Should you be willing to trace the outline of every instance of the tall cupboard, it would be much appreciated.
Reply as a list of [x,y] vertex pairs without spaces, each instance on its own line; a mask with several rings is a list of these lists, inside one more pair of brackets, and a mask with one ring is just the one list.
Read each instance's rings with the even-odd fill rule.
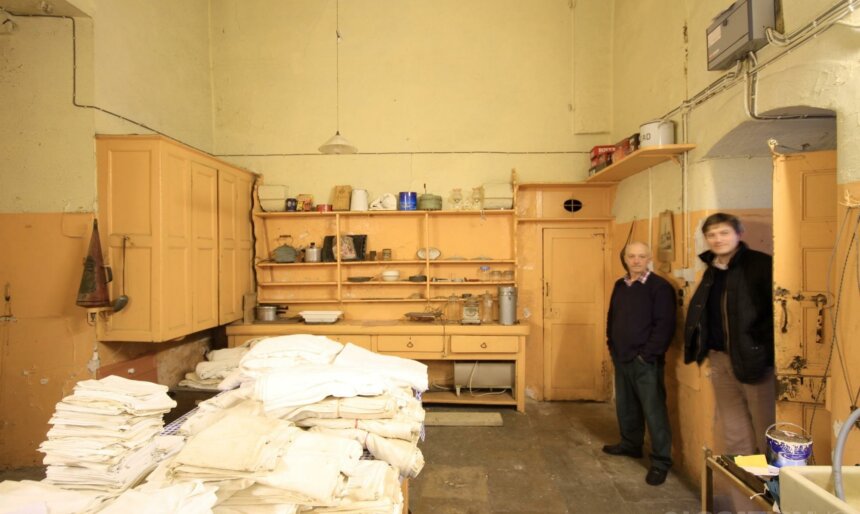
[[96,136],[101,237],[106,247],[105,259],[113,272],[113,280],[109,285],[112,299],[124,293],[130,300],[123,310],[101,317],[97,327],[98,339],[105,341],[162,342],[233,321],[242,317],[242,295],[253,291],[252,260],[251,197],[255,175],[161,136]]

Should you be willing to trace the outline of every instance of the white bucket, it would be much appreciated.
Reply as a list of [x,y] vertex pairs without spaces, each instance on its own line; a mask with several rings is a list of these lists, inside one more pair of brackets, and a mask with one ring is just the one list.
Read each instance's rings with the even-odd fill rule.
[[656,120],[644,124],[640,126],[640,147],[644,147],[674,144],[675,140],[674,135],[674,122],[670,120]]
[[[766,430],[765,435],[767,442],[767,459],[771,465],[777,467],[806,465],[809,458],[812,454],[813,441],[803,428],[795,424],[784,422],[779,422],[772,425]],[[778,428],[783,426],[799,428],[799,432]]]

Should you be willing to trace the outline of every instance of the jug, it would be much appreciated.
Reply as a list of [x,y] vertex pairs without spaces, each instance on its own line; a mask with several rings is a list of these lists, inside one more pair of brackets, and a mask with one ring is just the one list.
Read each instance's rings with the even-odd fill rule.
[[352,211],[368,211],[368,192],[363,189],[354,189],[351,194],[350,209]]
[[[288,244],[284,244],[272,250],[271,259],[277,263],[294,263],[297,259],[297,252],[295,248]],[[289,243],[292,239],[291,235],[282,235],[277,239],[287,239]]]
[[322,252],[322,248],[316,247],[313,241],[304,251],[304,262],[321,262]]

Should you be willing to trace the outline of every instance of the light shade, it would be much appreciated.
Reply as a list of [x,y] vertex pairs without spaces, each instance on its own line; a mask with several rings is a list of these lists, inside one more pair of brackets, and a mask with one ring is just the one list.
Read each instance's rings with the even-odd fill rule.
[[339,131],[327,141],[323,145],[319,147],[319,151],[324,154],[352,154],[357,153],[357,148],[350,143],[346,138],[340,135]]

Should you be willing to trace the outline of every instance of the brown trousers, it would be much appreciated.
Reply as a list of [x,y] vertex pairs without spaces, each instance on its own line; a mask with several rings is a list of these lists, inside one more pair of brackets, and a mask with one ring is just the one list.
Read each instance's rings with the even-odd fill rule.
[[710,351],[708,356],[716,406],[716,414],[722,429],[724,446],[722,450],[725,454],[738,455],[746,455],[764,453],[766,448],[765,431],[775,421],[775,395],[776,385],[774,372],[771,368],[759,382],[752,384],[746,384],[738,381],[733,373],[729,355],[724,352]]

